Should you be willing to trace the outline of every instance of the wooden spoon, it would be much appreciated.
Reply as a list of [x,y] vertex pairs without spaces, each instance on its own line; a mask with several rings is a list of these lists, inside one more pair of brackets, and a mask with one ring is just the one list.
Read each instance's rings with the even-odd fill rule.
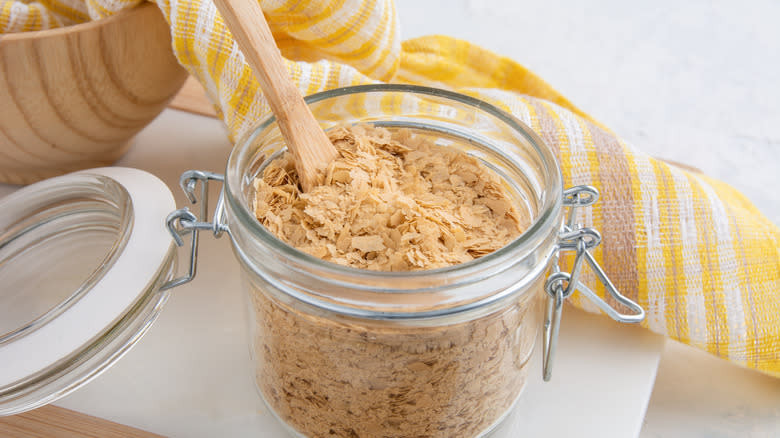
[[277,120],[281,133],[294,157],[297,172],[303,190],[308,191],[316,185],[318,170],[326,168],[339,154],[318,124],[286,70],[283,60],[257,0],[213,0],[255,75],[266,98]]

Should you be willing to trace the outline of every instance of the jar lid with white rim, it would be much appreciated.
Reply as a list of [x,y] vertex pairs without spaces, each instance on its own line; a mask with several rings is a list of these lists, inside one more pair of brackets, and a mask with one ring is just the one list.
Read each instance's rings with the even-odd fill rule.
[[167,186],[155,176],[137,169],[113,167],[88,170],[50,179],[22,188],[0,200],[0,365],[0,415],[10,415],[33,409],[57,400],[98,376],[132,347],[153,323],[169,295],[161,288],[176,268],[176,247],[163,219],[175,206],[173,195]]

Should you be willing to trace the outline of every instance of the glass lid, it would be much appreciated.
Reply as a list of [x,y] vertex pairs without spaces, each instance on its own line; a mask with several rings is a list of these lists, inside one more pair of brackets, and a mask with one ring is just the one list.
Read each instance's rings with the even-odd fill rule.
[[114,167],[88,170],[46,180],[21,189],[0,200],[0,365],[0,415],[11,415],[41,406],[63,396],[89,381],[111,365],[137,341],[157,316],[167,297],[159,288],[175,268],[175,247],[165,225],[165,216],[175,208],[173,196],[165,184],[154,176],[140,170]]

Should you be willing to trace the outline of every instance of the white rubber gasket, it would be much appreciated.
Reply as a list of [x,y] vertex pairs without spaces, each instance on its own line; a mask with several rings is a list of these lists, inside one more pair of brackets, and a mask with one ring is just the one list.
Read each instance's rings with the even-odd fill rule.
[[0,346],[0,388],[11,384],[43,371],[86,346],[98,335],[108,328],[129,309],[139,296],[155,280],[154,276],[166,260],[172,239],[165,225],[165,217],[175,209],[175,201],[169,188],[157,177],[142,170],[117,167],[107,167],[87,170],[81,172],[109,177],[125,187],[132,201],[134,216],[133,227],[124,249],[117,258],[114,265],[93,287],[90,291],[45,325],[17,340]]

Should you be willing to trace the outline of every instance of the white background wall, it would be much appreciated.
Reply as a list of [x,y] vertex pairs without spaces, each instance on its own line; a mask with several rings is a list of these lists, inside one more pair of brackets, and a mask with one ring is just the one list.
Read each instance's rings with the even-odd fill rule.
[[514,59],[541,76],[578,106],[638,147],[656,156],[693,165],[743,191],[776,223],[780,224],[780,42],[780,2],[773,0],[754,0],[743,2],[694,0],[682,1],[664,0],[637,2],[614,0],[575,1],[463,0],[397,0],[403,38],[439,33],[465,39]]

